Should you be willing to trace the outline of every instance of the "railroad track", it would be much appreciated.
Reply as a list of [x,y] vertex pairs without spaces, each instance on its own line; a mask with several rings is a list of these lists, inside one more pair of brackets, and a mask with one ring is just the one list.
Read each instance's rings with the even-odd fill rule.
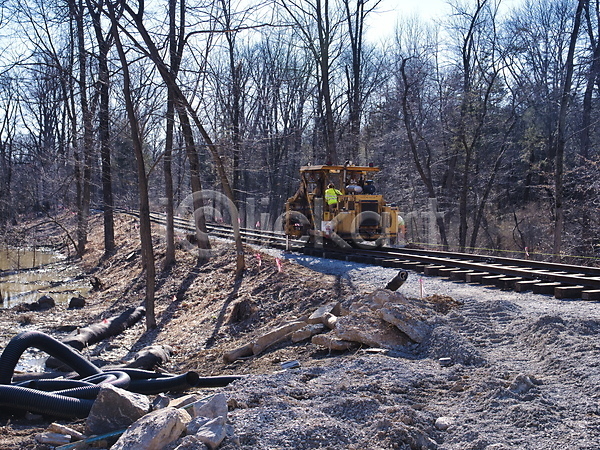
[[305,250],[310,254],[338,259],[339,258],[383,266],[407,269],[433,276],[443,277],[451,280],[495,286],[502,289],[520,292],[531,291],[538,294],[552,295],[560,299],[600,300],[600,268],[574,265],[461,253],[401,248],[381,248],[381,249],[349,251],[345,250],[311,249]]
[[[444,277],[450,280],[496,286],[501,289],[519,292],[531,291],[536,294],[553,295],[559,299],[578,299],[595,301],[600,300],[600,268],[586,266],[574,265],[464,253],[388,247],[368,249],[342,249],[330,246],[316,247],[307,246],[303,240],[289,239],[281,232],[240,228],[240,233],[244,242],[282,249],[301,251],[308,255],[363,263],[385,267],[412,270],[430,276]],[[228,225],[214,224],[206,224],[209,234],[230,240],[233,235],[232,227]],[[194,223],[181,218],[175,218],[175,226],[178,230],[188,233],[195,233]],[[151,219],[153,223],[165,225],[164,214],[151,213]],[[126,213],[137,216],[136,212],[121,210]]]

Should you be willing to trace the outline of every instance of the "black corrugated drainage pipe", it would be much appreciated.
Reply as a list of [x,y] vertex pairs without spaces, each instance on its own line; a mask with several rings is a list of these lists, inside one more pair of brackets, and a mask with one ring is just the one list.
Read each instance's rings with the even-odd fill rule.
[[[190,372],[180,375],[163,374],[139,369],[117,368],[104,372],[70,347],[43,333],[35,331],[29,331],[20,334],[11,340],[0,356],[0,406],[12,410],[29,411],[59,417],[71,418],[87,416],[102,384],[110,384],[136,392],[150,395],[168,391],[177,391],[195,387],[214,387],[225,386],[243,376],[234,376],[201,377],[195,372]],[[35,347],[47,353],[73,368],[83,378],[61,380],[49,379],[31,380],[10,386],[16,364],[23,353],[28,347]]]
[[27,411],[59,417],[70,418],[77,417],[82,418],[88,415],[94,401],[92,400],[73,398],[35,390],[18,386],[8,386],[0,385],[0,406],[13,410],[18,410]]
[[0,357],[0,384],[10,384],[14,371],[14,369],[24,351],[31,347],[37,348],[59,359],[68,365],[80,375],[85,377],[97,374],[103,372],[97,366],[83,358],[79,352],[46,334],[35,331],[29,331],[18,334],[7,345]]

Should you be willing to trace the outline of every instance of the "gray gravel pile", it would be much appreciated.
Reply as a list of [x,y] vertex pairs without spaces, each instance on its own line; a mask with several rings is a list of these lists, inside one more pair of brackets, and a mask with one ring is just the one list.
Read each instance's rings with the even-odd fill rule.
[[[422,449],[598,449],[600,444],[599,366],[600,360],[600,312],[598,303],[555,299],[548,296],[508,292],[428,277],[411,272],[408,281],[398,290],[408,297],[437,294],[450,296],[463,304],[444,315],[440,313],[427,340],[395,354],[374,354],[363,349],[353,353],[333,354],[309,367],[302,367],[275,374],[250,377],[221,390],[230,398],[230,420],[239,438],[239,443],[227,439],[220,448],[275,449]],[[346,286],[358,293],[368,293],[382,287],[398,271],[336,261],[318,260],[303,256],[292,256],[298,262],[320,272],[339,275]],[[450,366],[441,365],[439,358],[450,358]]]

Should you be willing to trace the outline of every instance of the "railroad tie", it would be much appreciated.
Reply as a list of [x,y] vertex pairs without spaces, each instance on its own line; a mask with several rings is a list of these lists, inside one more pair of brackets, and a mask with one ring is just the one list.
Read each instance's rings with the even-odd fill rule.
[[533,293],[538,294],[543,294],[554,295],[554,289],[559,286],[561,286],[561,283],[557,282],[549,282],[545,283],[539,283],[532,286]]
[[583,290],[584,286],[575,285],[577,286],[559,286],[554,289],[554,294],[557,299],[576,298],[580,298]]
[[541,283],[541,280],[535,279],[537,280],[524,280],[516,282],[514,288],[516,292],[525,292],[533,289],[533,286],[537,284]]
[[586,290],[582,291],[581,295],[581,299],[584,300],[592,301],[596,301],[600,300],[600,290],[596,289],[597,290]]

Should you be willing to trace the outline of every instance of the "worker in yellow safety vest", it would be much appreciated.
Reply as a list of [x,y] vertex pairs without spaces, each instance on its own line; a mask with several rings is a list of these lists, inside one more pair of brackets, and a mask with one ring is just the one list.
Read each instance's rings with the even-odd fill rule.
[[343,194],[343,193],[336,189],[333,183],[328,184],[328,189],[325,190],[325,194],[324,198],[327,205],[330,210],[333,210],[336,206],[338,202],[338,196]]

